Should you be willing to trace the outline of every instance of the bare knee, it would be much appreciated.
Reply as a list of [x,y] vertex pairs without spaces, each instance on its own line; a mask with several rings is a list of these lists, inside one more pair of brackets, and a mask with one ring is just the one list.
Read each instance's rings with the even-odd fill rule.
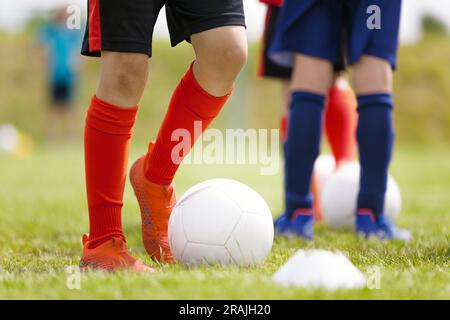
[[233,26],[231,27],[224,27],[193,35],[192,40],[196,53],[197,59],[194,71],[197,79],[204,89],[214,95],[222,95],[228,92],[240,72],[247,62],[248,52],[245,30],[243,27]]
[[245,65],[247,61],[248,55],[247,46],[248,45],[232,41],[234,42],[224,44],[223,48],[220,49],[216,58],[208,63],[209,67],[214,69],[221,73],[229,73],[231,77],[236,78],[239,73]]
[[128,53],[103,52],[101,66],[100,79],[96,94],[98,98],[109,102],[115,105],[126,107],[131,107],[137,105],[141,99],[146,82],[148,73],[148,56],[142,54]]
[[299,90],[311,92],[326,95],[331,86],[332,86],[334,74],[332,65],[330,61],[300,54],[295,55],[294,68],[292,77],[291,88],[296,91]]
[[392,92],[392,69],[388,61],[372,56],[365,55],[353,66],[353,80],[355,87],[356,94],[365,94],[385,92]]

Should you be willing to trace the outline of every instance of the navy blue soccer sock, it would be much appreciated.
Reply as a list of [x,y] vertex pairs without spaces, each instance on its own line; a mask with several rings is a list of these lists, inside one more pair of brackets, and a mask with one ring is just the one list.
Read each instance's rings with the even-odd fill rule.
[[322,128],[322,117],[325,99],[323,95],[300,91],[292,92],[292,97],[290,107],[290,113],[287,138],[284,144],[285,160],[285,193],[286,213],[291,214],[297,209],[312,209],[313,199],[310,191],[311,187],[311,181],[314,163],[319,153]]
[[389,165],[391,160],[394,138],[394,133],[392,121],[392,111],[393,107],[392,96],[389,94],[371,94],[358,96],[358,107],[359,117],[357,133],[357,137],[359,148],[361,168],[360,189],[358,196],[357,205],[358,209],[369,209],[378,217],[383,214],[385,191],[386,193]]

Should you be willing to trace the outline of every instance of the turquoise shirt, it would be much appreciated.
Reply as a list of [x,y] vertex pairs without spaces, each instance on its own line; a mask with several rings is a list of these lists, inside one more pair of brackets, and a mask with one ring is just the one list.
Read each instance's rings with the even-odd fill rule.
[[50,76],[50,80],[56,83],[70,83],[74,81],[77,74],[79,49],[81,42],[81,34],[80,30],[70,30],[64,25],[59,25],[52,23],[41,28],[39,32],[39,41],[46,47],[48,54],[48,61]]

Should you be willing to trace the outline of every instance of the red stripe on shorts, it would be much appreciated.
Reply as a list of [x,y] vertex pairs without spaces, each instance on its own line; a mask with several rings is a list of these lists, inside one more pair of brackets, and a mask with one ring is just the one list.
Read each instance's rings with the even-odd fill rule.
[[99,0],[89,0],[89,51],[101,51],[101,34],[100,19]]

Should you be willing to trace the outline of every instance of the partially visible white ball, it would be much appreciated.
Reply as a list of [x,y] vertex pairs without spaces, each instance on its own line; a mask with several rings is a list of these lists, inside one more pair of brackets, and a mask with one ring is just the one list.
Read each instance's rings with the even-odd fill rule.
[[[320,200],[323,217],[325,224],[333,228],[354,227],[357,198],[359,188],[360,166],[358,162],[354,161],[342,165],[329,180],[323,190]],[[401,209],[401,195],[399,187],[393,177],[389,175],[388,180],[387,191],[385,197],[385,205],[384,212],[386,216],[395,221]]]
[[191,188],[180,198],[171,215],[169,222],[169,243],[175,259],[190,265],[203,263],[214,264],[235,264],[243,266],[262,263],[270,252],[273,244],[274,231],[272,215],[268,206],[262,197],[255,191],[246,185],[234,180],[224,179],[212,179],[199,184]]
[[335,170],[336,164],[335,160],[333,156],[328,154],[324,154],[319,156],[316,160],[314,166],[314,178],[317,185],[317,189],[320,195],[327,182],[333,174]]
[[19,136],[19,132],[16,127],[15,127],[11,124],[2,124],[4,125],[0,125],[0,152],[11,153],[16,149],[20,141]]
[[402,200],[400,188],[394,178],[389,174],[388,179],[387,191],[385,197],[385,202],[384,211],[387,217],[389,217],[393,222],[397,218],[401,210]]

